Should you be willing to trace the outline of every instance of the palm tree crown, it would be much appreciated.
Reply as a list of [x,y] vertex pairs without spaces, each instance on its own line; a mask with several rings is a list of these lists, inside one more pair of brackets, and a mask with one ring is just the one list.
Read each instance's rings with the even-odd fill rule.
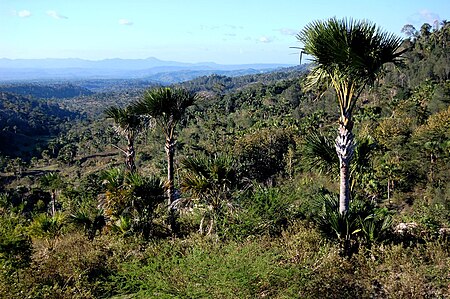
[[127,108],[121,108],[112,106],[105,109],[104,113],[107,117],[112,118],[115,124],[114,128],[118,134],[123,136],[126,138],[134,139],[136,135],[142,128],[144,124],[141,118],[139,117]]
[[366,85],[371,85],[381,73],[384,64],[390,62],[396,63],[402,52],[398,51],[401,44],[401,38],[383,31],[374,24],[368,21],[355,21],[351,19],[341,19],[332,18],[325,21],[315,21],[307,25],[297,36],[298,40],[304,43],[304,52],[312,56],[312,60],[315,64],[308,78],[308,83],[312,86],[323,80],[332,84],[336,91],[342,115],[351,114],[357,98]]
[[180,121],[186,110],[190,105],[192,105],[196,96],[183,89],[161,88],[157,88],[155,89],[147,90],[144,95],[143,99],[137,102],[133,106],[133,111],[140,115],[147,115],[153,118],[156,122],[158,126],[160,126],[166,136],[173,136],[175,126]]

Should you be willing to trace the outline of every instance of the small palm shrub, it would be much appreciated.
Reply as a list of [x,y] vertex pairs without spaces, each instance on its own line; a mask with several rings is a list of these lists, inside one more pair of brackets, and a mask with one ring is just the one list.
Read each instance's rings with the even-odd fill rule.
[[[163,184],[160,179],[153,177],[144,177],[137,173],[126,172],[120,169],[111,169],[103,173],[105,192],[100,203],[105,212],[105,215],[116,232],[120,231],[122,236],[132,232],[140,234],[147,239],[151,234],[153,229],[153,221],[158,205],[162,204],[165,197]],[[117,226],[123,228],[117,230]]]
[[95,237],[98,232],[100,232],[105,225],[106,224],[105,220],[105,216],[103,214],[103,210],[97,210],[96,214],[91,216],[89,213],[84,210],[80,210],[75,213],[71,215],[71,222],[78,226],[82,226],[84,230],[85,234],[91,242]]
[[216,229],[218,224],[223,222],[232,205],[232,201],[233,193],[237,185],[236,170],[234,159],[227,155],[217,155],[213,156],[199,155],[195,157],[189,157],[183,160],[182,163],[184,169],[181,181],[181,190],[188,195],[185,201],[194,205],[203,210],[203,218],[201,222],[200,232],[202,233],[204,220],[209,220],[209,224],[207,229],[208,235]]
[[289,220],[292,220],[296,215],[290,198],[286,196],[280,188],[270,188],[258,186],[240,197],[240,207],[230,220],[225,231],[228,238],[240,239],[253,235],[269,235],[273,236],[280,235],[283,230],[288,226]]
[[122,215],[116,220],[111,224],[111,228],[113,232],[114,232],[122,237],[126,237],[131,235],[132,233],[132,220],[130,216],[126,215]]
[[133,231],[138,232],[146,239],[152,234],[153,229],[153,221],[156,215],[157,206],[164,202],[165,196],[164,187],[162,181],[155,177],[144,177],[136,173],[129,173],[125,179],[131,194],[131,208],[129,213],[133,220],[132,223],[132,227]]
[[30,236],[40,238],[49,239],[53,239],[58,237],[63,234],[66,227],[67,221],[66,215],[58,212],[54,214],[56,215],[50,216],[47,214],[40,214],[35,217],[28,228]]
[[392,225],[392,214],[385,208],[378,208],[370,202],[359,199],[354,199],[350,202],[349,211],[343,214],[339,213],[339,200],[337,194],[323,193],[317,196],[313,213],[312,219],[316,224],[319,229],[328,239],[337,241],[341,247],[341,253],[345,256],[350,256],[356,251],[360,244],[365,244],[369,246],[376,242],[381,242],[387,239],[390,230]]

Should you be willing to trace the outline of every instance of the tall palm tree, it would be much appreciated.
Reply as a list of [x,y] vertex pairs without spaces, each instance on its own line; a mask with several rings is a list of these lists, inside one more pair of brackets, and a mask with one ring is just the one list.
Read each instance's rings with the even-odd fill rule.
[[341,214],[348,212],[350,197],[349,174],[350,170],[349,166],[354,150],[352,113],[359,96],[366,86],[372,85],[382,72],[385,63],[397,63],[403,51],[399,51],[401,43],[401,38],[383,31],[374,24],[368,21],[358,21],[332,18],[324,21],[315,21],[309,24],[297,35],[297,39],[304,44],[304,52],[312,57],[314,65],[307,79],[307,86],[311,87],[323,83],[334,88],[340,108],[340,113],[338,135],[335,142],[336,151],[339,159],[340,169],[340,199],[339,210]]
[[167,188],[168,206],[172,217],[174,212],[172,204],[175,199],[174,174],[174,158],[176,142],[176,134],[175,130],[177,125],[181,120],[187,108],[192,105],[196,97],[195,95],[183,89],[173,88],[155,88],[146,91],[142,99],[133,104],[133,111],[140,115],[145,115],[152,118],[165,135],[165,147],[167,162],[167,180],[166,184]]
[[144,122],[140,117],[136,115],[128,108],[108,107],[105,111],[106,116],[113,119],[114,123],[114,128],[117,133],[122,136],[126,138],[127,144],[126,150],[116,146],[120,150],[124,153],[125,157],[125,162],[127,169],[131,172],[136,172],[135,159],[135,152],[134,143],[136,136],[144,126]]
[[60,174],[56,172],[50,172],[41,177],[40,182],[41,186],[46,189],[50,191],[51,197],[51,215],[55,217],[56,209],[56,203],[57,191],[62,189],[61,188],[63,187],[64,183],[62,178]]

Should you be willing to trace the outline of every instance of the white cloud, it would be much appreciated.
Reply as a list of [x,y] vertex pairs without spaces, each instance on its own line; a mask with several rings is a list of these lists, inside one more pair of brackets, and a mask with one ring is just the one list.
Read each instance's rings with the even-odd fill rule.
[[220,29],[220,26],[216,25],[200,25],[200,30],[216,30]]
[[242,30],[243,28],[243,26],[234,25],[228,24],[226,24],[223,26],[234,30]]
[[133,25],[133,22],[126,19],[119,19],[118,23],[121,25],[124,25],[128,26]]
[[24,18],[30,17],[32,15],[30,11],[26,10],[20,10],[22,11],[18,11],[17,14],[19,17]]
[[203,30],[212,30],[210,31],[218,30],[235,31],[244,29],[244,27],[242,26],[233,25],[229,24],[224,24],[222,25],[200,25],[200,29]]
[[269,43],[273,41],[274,40],[270,37],[266,36],[261,36],[258,40],[260,41],[258,42],[265,43]]
[[60,14],[57,12],[53,10],[50,10],[46,12],[47,15],[55,19],[67,19],[69,18],[65,16]]
[[288,28],[282,28],[274,30],[277,31],[283,35],[294,36],[296,36],[297,35],[299,31],[294,29]]
[[423,20],[431,24],[435,21],[438,20],[439,22],[440,18],[439,15],[435,13],[425,9],[420,11],[419,12],[420,16],[424,19]]
[[438,21],[440,20],[440,16],[436,13],[430,11],[426,9],[424,9],[408,17],[408,21],[412,24],[417,25],[420,27],[423,23],[428,23],[433,26],[434,21]]

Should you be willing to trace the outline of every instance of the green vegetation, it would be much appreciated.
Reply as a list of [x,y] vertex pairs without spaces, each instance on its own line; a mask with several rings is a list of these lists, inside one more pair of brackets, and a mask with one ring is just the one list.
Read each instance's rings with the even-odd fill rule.
[[[30,99],[9,93],[1,93],[0,128],[2,136],[0,162],[0,298],[375,298],[450,298],[450,58],[450,26],[445,22],[433,31],[426,23],[419,31],[410,25],[403,28],[409,37],[401,42],[403,62],[396,67],[387,64],[381,76],[365,78],[358,72],[358,82],[352,98],[340,98],[340,84],[312,86],[307,82],[322,64],[310,65],[310,74],[302,66],[270,73],[231,77],[213,75],[162,88],[153,86],[143,89],[142,82],[131,82],[105,90],[101,82],[90,82],[97,93],[62,99]],[[336,130],[342,123],[343,114],[351,124],[353,158],[348,167],[348,191],[351,196],[347,212],[341,213],[339,206],[339,163],[334,140]],[[338,25],[345,25],[344,21],[330,19]],[[356,22],[367,30],[376,28]]]
[[66,98],[70,98],[84,95],[88,96],[94,94],[91,90],[76,85],[70,84],[55,84],[43,86],[38,84],[2,84],[0,87],[0,92],[8,93],[12,93],[28,97],[35,98],[60,98],[58,99]]

